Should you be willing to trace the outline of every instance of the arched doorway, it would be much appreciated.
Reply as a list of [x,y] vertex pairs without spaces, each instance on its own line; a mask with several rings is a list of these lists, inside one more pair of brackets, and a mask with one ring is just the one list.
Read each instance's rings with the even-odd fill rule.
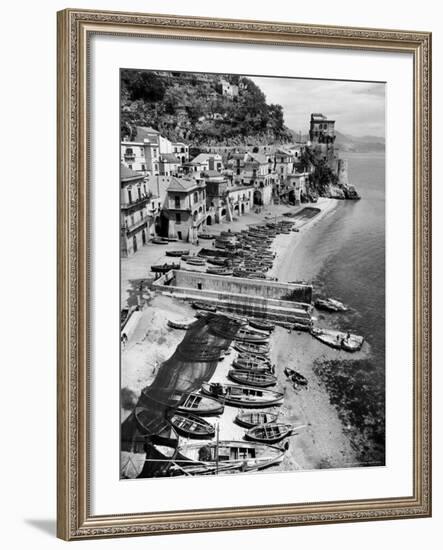
[[243,215],[245,211],[245,207],[243,202],[241,205],[241,214]]
[[226,215],[226,210],[224,207],[221,211],[221,215],[220,213],[221,218],[225,217]]
[[262,194],[259,190],[255,190],[254,192],[253,199],[254,205],[262,206],[263,204]]
[[209,226],[212,225],[212,219],[211,215],[208,215],[206,220],[206,224]]

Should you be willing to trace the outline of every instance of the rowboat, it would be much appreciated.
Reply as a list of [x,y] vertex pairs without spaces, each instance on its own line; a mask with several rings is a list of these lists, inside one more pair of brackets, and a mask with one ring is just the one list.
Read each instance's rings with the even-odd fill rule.
[[271,332],[274,330],[275,326],[274,324],[264,321],[251,318],[249,318],[248,321],[250,326],[257,329],[269,332]]
[[364,338],[361,336],[356,335],[339,331],[315,328],[311,328],[311,333],[313,336],[327,345],[337,349],[342,349],[349,352],[354,352],[360,350],[363,344]]
[[221,400],[225,404],[233,406],[254,407],[267,407],[283,404],[283,393],[271,390],[255,388],[245,386],[233,385],[223,385],[219,383],[203,383],[201,391],[205,394]]
[[187,413],[194,413],[201,416],[208,416],[223,414],[224,406],[219,401],[202,395],[198,393],[193,392],[186,395],[175,408],[176,412]]
[[316,308],[320,310],[324,310],[332,312],[345,312],[349,309],[341,302],[331,298],[326,299],[317,299],[314,304]]
[[295,384],[305,386],[308,384],[308,381],[306,377],[305,377],[300,373],[294,370],[287,367],[284,370],[285,375],[292,380]]
[[269,372],[271,367],[270,362],[266,361],[267,360],[259,361],[257,360],[237,358],[237,359],[233,361],[232,365],[237,369],[246,371],[261,372]]
[[195,309],[199,309],[212,312],[216,312],[216,307],[210,304],[208,304],[201,302],[192,302],[192,307]]
[[165,254],[167,255],[165,256],[176,257],[180,257],[189,255],[190,251],[188,250],[167,250]]
[[247,428],[251,428],[260,425],[277,422],[276,421],[278,417],[278,413],[274,413],[263,411],[254,411],[248,412],[240,411],[237,415],[235,420],[237,424]]
[[139,429],[143,435],[158,435],[160,436],[170,432],[170,426],[163,415],[157,414],[150,409],[141,406],[137,406],[134,411],[135,420]]
[[220,266],[224,266],[226,263],[226,259],[222,258],[209,258],[208,257],[207,262],[213,265]]
[[292,433],[292,425],[280,423],[268,423],[252,427],[246,432],[245,437],[246,439],[263,443],[275,443],[279,442]]
[[245,370],[233,369],[228,371],[228,377],[233,381],[238,383],[252,386],[257,387],[268,387],[276,385],[277,381],[277,378],[271,374],[266,372],[255,372],[251,370]]
[[189,319],[178,320],[180,321],[172,320],[168,320],[167,323],[168,326],[175,329],[187,330],[192,324],[196,322],[196,318],[187,318]]
[[216,236],[212,234],[204,232],[198,234],[198,238],[207,239],[209,240],[217,238],[216,237]]
[[233,270],[228,268],[218,267],[213,267],[211,268],[207,268],[206,271],[208,274],[212,274],[224,276],[232,276],[233,274]]
[[234,349],[242,353],[251,353],[255,354],[266,355],[269,351],[269,345],[265,344],[252,343],[248,342],[243,342],[241,343],[237,343],[234,345]]
[[206,261],[206,260],[200,257],[192,256],[188,256],[184,258],[182,257],[188,264],[192,265],[201,266],[205,265]]
[[293,330],[309,332],[311,328],[311,325],[309,324],[305,324],[297,322],[295,323],[293,323],[292,328]]
[[168,420],[177,432],[185,437],[196,438],[212,438],[215,434],[215,430],[214,426],[205,420],[196,416],[189,414],[183,414],[175,412],[168,417]]
[[171,264],[165,263],[163,264],[153,265],[151,266],[151,270],[152,272],[161,273],[165,273],[171,270],[179,270],[180,268],[180,264],[173,263]]
[[150,241],[154,244],[168,244],[169,242],[169,240],[165,238],[157,237],[155,237]]
[[269,336],[265,333],[260,334],[251,330],[241,327],[235,336],[235,340],[240,340],[243,342],[247,343],[264,344],[268,344],[269,340]]
[[232,472],[238,470],[245,472],[260,470],[280,463],[283,459],[285,451],[279,447],[251,442],[222,440],[218,442],[193,443],[180,446],[177,451],[177,457],[171,466],[170,473],[174,474],[200,475]]

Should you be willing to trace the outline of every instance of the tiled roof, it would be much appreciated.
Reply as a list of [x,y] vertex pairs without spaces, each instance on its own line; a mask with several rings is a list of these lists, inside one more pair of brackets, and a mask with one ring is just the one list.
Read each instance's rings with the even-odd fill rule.
[[134,171],[126,166],[122,164],[121,163],[120,173],[120,177],[121,181],[126,180],[134,179],[138,179],[142,180],[145,176]]
[[201,153],[195,157],[191,162],[194,163],[203,163],[207,162],[210,158],[216,158],[216,156],[218,160],[221,160],[221,155],[214,153]]
[[145,127],[137,126],[136,129],[137,132],[135,137],[135,141],[138,141],[143,142],[145,139],[158,144],[158,137],[161,133],[151,127]]
[[171,182],[168,187],[166,191],[188,191],[192,189],[198,185],[195,179],[171,177]]
[[266,156],[262,154],[258,153],[248,153],[249,156],[254,160],[260,164],[267,164],[268,161]]

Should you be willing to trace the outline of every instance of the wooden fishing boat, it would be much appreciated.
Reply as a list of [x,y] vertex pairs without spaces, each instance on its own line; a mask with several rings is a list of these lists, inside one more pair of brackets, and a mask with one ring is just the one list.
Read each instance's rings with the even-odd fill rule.
[[189,414],[190,413],[196,414],[200,416],[209,416],[218,415],[223,413],[224,407],[220,402],[215,399],[201,395],[200,393],[192,392],[184,396],[174,408],[176,412]]
[[251,353],[265,355],[269,352],[269,344],[262,344],[246,342],[238,343],[234,344],[234,349],[241,353]]
[[186,262],[187,263],[191,265],[202,266],[203,266],[206,264],[206,260],[203,258],[195,256],[187,256],[184,258],[182,257]]
[[176,257],[180,257],[187,256],[191,253],[190,252],[189,250],[167,250],[165,254],[167,255],[165,256]]
[[215,430],[214,426],[205,420],[194,415],[174,412],[168,416],[168,420],[177,432],[185,437],[196,438],[212,438],[215,434]]
[[171,270],[179,270],[180,268],[180,264],[176,263],[170,263],[172,264],[165,263],[163,264],[159,264],[151,266],[151,271],[157,273],[165,273]]
[[294,370],[287,367],[284,370],[285,375],[292,380],[295,384],[303,386],[307,386],[308,382],[307,378],[300,373]]
[[219,258],[213,257],[215,258],[208,258],[207,261],[210,264],[218,266],[225,266],[227,260],[223,258]]
[[279,447],[252,442],[223,440],[218,442],[206,442],[186,444],[177,448],[177,456],[170,468],[170,473],[178,475],[184,474],[189,475],[209,475],[233,472],[238,470],[245,472],[260,470],[280,463],[284,459],[285,450]]
[[228,371],[228,377],[233,381],[242,384],[257,387],[269,387],[277,385],[277,378],[268,372],[259,372],[248,370],[233,369]]
[[277,443],[292,434],[292,425],[280,423],[268,423],[261,425],[255,426],[248,430],[245,434],[246,439],[262,443],[269,443],[267,444]]
[[317,299],[314,304],[317,309],[322,310],[333,312],[345,312],[349,309],[341,302],[331,298],[327,299]]
[[198,238],[207,239],[207,240],[211,240],[216,238],[216,235],[210,234],[212,233],[203,232],[198,234]]
[[237,424],[243,427],[250,428],[260,425],[276,422],[279,413],[275,413],[263,411],[249,411],[251,412],[240,411],[237,415],[235,420]]
[[293,330],[302,331],[310,331],[311,327],[311,324],[305,324],[297,322],[292,324],[292,328]]
[[264,333],[259,333],[244,327],[242,327],[236,332],[235,339],[246,343],[263,344],[268,344],[269,340],[269,336]]
[[225,404],[233,406],[255,408],[276,406],[283,404],[283,393],[272,390],[255,388],[246,386],[223,384],[212,382],[214,383],[203,383],[201,391],[205,394],[220,400]]
[[135,420],[140,431],[145,435],[161,435],[170,432],[170,427],[164,416],[152,412],[152,410],[141,406],[137,406],[134,411]]
[[354,334],[341,332],[341,331],[330,330],[317,328],[311,328],[311,333],[314,337],[333,348],[345,350],[349,352],[354,352],[360,350],[363,344],[364,338]]
[[192,306],[194,309],[198,309],[207,311],[212,312],[216,312],[217,307],[210,304],[207,304],[203,302],[198,302],[194,301],[196,302],[192,302]]
[[218,267],[214,267],[212,268],[207,268],[206,271],[209,274],[213,274],[223,276],[232,276],[233,274],[233,270],[228,268]]
[[252,358],[240,358],[235,359],[232,364],[234,368],[245,371],[250,371],[259,373],[260,372],[265,373],[270,371],[271,367],[270,362],[266,360],[255,360]]
[[250,326],[257,329],[264,331],[271,332],[275,329],[275,325],[271,323],[262,320],[251,318],[249,318],[248,321]]
[[196,318],[186,318],[188,319],[176,320],[169,320],[167,321],[167,325],[171,328],[177,329],[186,330],[194,323],[196,322]]
[[157,244],[166,245],[169,243],[169,240],[166,238],[159,237],[155,237],[151,239],[151,241],[153,244]]

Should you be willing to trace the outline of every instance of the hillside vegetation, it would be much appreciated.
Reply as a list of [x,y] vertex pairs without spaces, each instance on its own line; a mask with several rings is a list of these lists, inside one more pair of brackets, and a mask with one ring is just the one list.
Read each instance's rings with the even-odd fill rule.
[[[292,132],[285,126],[282,106],[275,104],[267,104],[265,95],[251,79],[234,75],[218,75],[187,73],[173,73],[131,70],[121,70],[121,127],[122,137],[135,137],[135,126],[151,126],[173,141],[183,140],[194,145],[235,145],[271,143],[275,142],[284,143],[293,140]],[[232,84],[239,86],[238,96],[232,97],[222,94],[220,82],[222,78]]]

